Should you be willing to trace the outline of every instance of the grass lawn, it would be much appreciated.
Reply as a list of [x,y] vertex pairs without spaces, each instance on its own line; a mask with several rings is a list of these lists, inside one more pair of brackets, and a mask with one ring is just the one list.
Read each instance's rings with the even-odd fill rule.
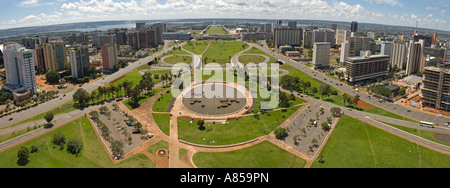
[[193,143],[205,145],[226,145],[239,143],[251,140],[264,135],[268,134],[281,124],[296,111],[301,107],[297,106],[287,109],[286,113],[280,110],[269,112],[264,114],[260,114],[258,119],[252,115],[250,116],[243,117],[237,120],[230,120],[225,124],[205,124],[206,129],[202,131],[198,129],[197,121],[192,121],[192,123],[188,120],[182,118],[178,118],[178,123],[179,139]]
[[[48,133],[0,153],[0,167],[5,168],[23,168],[17,164],[17,151],[23,146],[29,148],[34,145],[38,147],[38,151],[30,154],[29,163],[23,167],[30,168],[136,168],[140,167],[155,168],[156,166],[154,162],[143,154],[137,154],[117,164],[114,164],[107,154],[95,133],[87,118],[84,117],[75,121],[54,130]],[[66,142],[71,138],[76,138],[82,141],[84,147],[78,157],[72,154],[71,154],[64,149],[61,151],[59,146],[55,146],[52,142],[52,135],[57,132],[64,134],[66,138]]]
[[164,59],[165,62],[169,64],[173,64],[182,63],[191,64],[192,62],[192,57],[188,56],[183,56],[173,55],[175,56],[171,56]]
[[[316,168],[420,168],[442,167],[446,168],[450,167],[450,156],[425,148],[401,138],[383,131],[360,121],[344,115],[340,120],[327,143],[318,157],[311,167]],[[321,156],[325,163],[318,163]]]
[[153,106],[153,111],[158,112],[166,112],[167,109],[173,97],[173,96],[170,89],[168,91],[164,93],[156,100],[154,105]]
[[154,144],[146,149],[147,152],[155,156],[158,156],[154,153],[160,149],[166,149],[168,152],[169,146],[168,142],[164,141],[160,140],[162,141],[160,141],[155,144]]
[[186,33],[191,32],[191,34],[199,34],[204,30],[185,30],[184,32]]
[[209,30],[206,30],[205,34],[220,35],[225,35],[230,34],[223,28],[225,27],[219,26],[212,26],[207,29]]
[[[381,121],[379,121],[383,123],[391,126],[404,131],[418,136],[429,140],[443,145],[450,146],[450,142],[444,142],[437,139],[433,136],[433,135],[437,134],[435,132],[423,130],[411,128],[409,127],[405,127],[389,123]],[[449,134],[448,136],[450,136]]]
[[265,60],[266,59],[262,56],[256,55],[241,55],[239,58],[239,62],[245,65],[245,64],[252,63],[256,64],[263,63]]
[[225,65],[225,64],[230,62],[231,57],[232,57],[237,53],[249,47],[248,46],[248,45],[240,41],[210,41],[210,46],[206,51],[203,56],[203,60],[207,63],[217,63],[221,65]]
[[[259,54],[267,56],[271,59],[270,60],[268,63],[276,63],[274,62],[278,61],[278,59],[270,55],[259,49],[255,47],[252,47],[252,48],[242,54]],[[261,57],[260,55],[259,57]]]
[[184,49],[189,51],[193,53],[198,55],[202,54],[205,49],[206,49],[208,45],[208,41],[188,41],[183,47]]
[[258,144],[250,147],[239,150],[227,152],[201,153],[196,153],[193,157],[193,161],[197,167],[202,168],[303,168],[306,164],[305,160],[290,153],[267,141]]
[[167,134],[166,135],[170,136],[170,114],[165,114],[153,113],[152,115],[154,119],[154,120],[163,133]]

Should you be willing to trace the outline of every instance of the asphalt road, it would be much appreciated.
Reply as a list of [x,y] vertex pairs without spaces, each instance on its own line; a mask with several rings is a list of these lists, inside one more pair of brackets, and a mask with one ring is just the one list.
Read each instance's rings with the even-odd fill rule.
[[360,91],[356,92],[353,88],[345,83],[343,83],[334,79],[330,78],[324,74],[314,70],[306,66],[301,63],[291,60],[284,56],[280,55],[258,45],[247,43],[265,52],[302,71],[316,79],[348,94],[354,96],[359,93],[361,99],[368,103],[373,105],[395,113],[418,121],[425,121],[434,123],[438,123],[441,127],[446,122],[450,122],[450,118],[445,117],[441,118],[429,113],[416,110],[408,108],[403,106],[388,102],[380,103],[377,98],[374,97],[368,98],[369,94]]
[[[68,93],[67,92],[65,97],[59,97],[41,104],[35,107],[30,108],[26,110],[22,110],[21,112],[17,112],[10,115],[6,116],[0,118],[0,129],[7,126],[23,121],[54,108],[72,100],[73,100],[73,95],[76,91],[72,91]],[[120,77],[142,65],[151,62],[154,58],[159,56],[171,50],[175,47],[181,46],[186,43],[182,43],[163,50],[150,56],[140,59],[137,61],[129,64],[127,68],[120,69],[120,70],[110,75],[108,75],[103,79],[99,79],[91,83],[85,85],[81,87],[87,91],[90,92],[101,86],[114,80]],[[10,118],[13,118],[13,120],[9,121]]]

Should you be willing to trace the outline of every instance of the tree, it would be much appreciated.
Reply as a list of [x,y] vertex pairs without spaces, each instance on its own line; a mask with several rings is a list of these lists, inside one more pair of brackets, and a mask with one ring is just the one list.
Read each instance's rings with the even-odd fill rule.
[[113,140],[111,143],[111,149],[114,156],[120,155],[122,156],[124,152],[123,151],[124,146],[122,141],[118,140]]
[[328,131],[329,130],[329,126],[327,125],[330,123],[326,122],[322,122],[321,125],[323,131]]
[[328,85],[322,85],[319,90],[320,94],[323,96],[327,96],[327,98],[328,98],[331,92],[331,87]]
[[22,146],[20,150],[19,150],[17,154],[18,158],[17,164],[21,166],[25,166],[29,161],[30,153],[28,149],[29,148],[27,148],[23,146]]
[[345,93],[344,92],[342,96],[343,98],[344,105],[345,107],[345,103],[350,101],[351,97],[347,94]]
[[287,129],[285,128],[277,128],[274,133],[275,133],[276,138],[282,140],[287,136]]
[[353,105],[356,105],[360,99],[360,95],[358,93],[352,100]]
[[315,97],[315,96],[318,91],[317,87],[313,87],[310,89],[314,97]]
[[81,141],[77,139],[73,138],[72,138],[68,141],[67,146],[67,151],[77,156],[78,156],[78,155],[81,151],[81,150],[83,147],[83,145]]
[[73,100],[78,103],[81,107],[83,107],[89,102],[90,98],[90,94],[85,90],[81,88],[80,88],[74,93],[73,98]]
[[60,147],[62,150],[66,142],[66,138],[64,134],[57,132],[59,133],[55,133],[53,136],[52,140],[53,144],[60,146]]
[[204,120],[201,120],[197,122],[198,127],[199,125],[199,130],[203,130],[201,131],[205,130],[204,124],[205,124]]
[[[51,112],[47,112],[49,113],[45,113],[44,118],[47,122],[49,125],[50,123],[53,119],[54,118],[54,114]],[[50,126],[52,126],[51,124]]]
[[48,83],[53,84],[55,84],[59,83],[60,77],[59,73],[55,71],[51,71],[47,72],[45,76]]
[[330,111],[333,115],[334,116],[339,116],[341,113],[341,109],[338,107],[334,107],[330,109]]

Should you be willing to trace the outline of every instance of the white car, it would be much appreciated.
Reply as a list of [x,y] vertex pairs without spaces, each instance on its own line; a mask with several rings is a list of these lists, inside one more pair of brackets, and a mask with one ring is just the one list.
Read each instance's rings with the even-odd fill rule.
[[149,138],[153,138],[154,134],[149,133],[149,135],[148,133]]

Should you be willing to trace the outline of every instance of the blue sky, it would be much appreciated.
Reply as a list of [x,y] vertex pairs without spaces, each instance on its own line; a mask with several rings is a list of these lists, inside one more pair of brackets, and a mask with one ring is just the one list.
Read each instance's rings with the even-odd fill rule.
[[414,26],[419,19],[419,27],[435,29],[443,30],[450,31],[450,0],[340,0],[252,0],[248,1],[242,0],[19,0],[15,1],[7,0],[0,0],[2,7],[2,15],[0,19],[0,29],[30,26],[46,25],[77,22],[113,20],[139,20],[189,18],[242,18],[287,19],[313,19],[337,21],[356,21],[360,22],[407,26]]

